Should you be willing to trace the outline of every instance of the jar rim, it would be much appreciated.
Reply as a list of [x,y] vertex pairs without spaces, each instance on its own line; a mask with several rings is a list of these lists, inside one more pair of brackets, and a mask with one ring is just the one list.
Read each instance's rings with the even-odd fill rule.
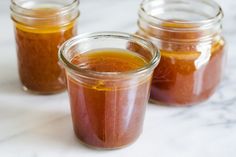
[[[135,75],[142,74],[149,71],[154,69],[158,64],[160,60],[161,56],[159,50],[155,47],[153,43],[139,36],[129,34],[129,33],[118,32],[110,31],[102,31],[104,32],[99,32],[87,33],[81,34],[70,39],[63,43],[59,49],[58,56],[58,57],[60,61],[66,69],[68,69],[71,71],[75,72],[75,74],[77,74],[90,77],[94,76],[107,77],[123,77],[129,75]],[[66,58],[64,53],[68,51],[73,46],[79,43],[80,42],[92,39],[105,38],[110,38],[121,39],[129,41],[135,41],[135,43],[139,43],[141,45],[145,45],[152,54],[152,57],[149,62],[142,67],[135,70],[124,72],[99,72],[91,70],[86,69],[82,69],[78,67],[73,64]]]
[[[150,15],[145,8],[145,4],[146,6],[149,2],[150,3],[157,1],[158,0],[143,0],[140,6],[139,11],[139,16],[154,25],[158,25],[158,23],[167,22],[165,23],[172,24],[188,24],[197,27],[193,27],[185,29],[186,30],[189,30],[201,27],[210,27],[207,25],[217,23],[222,20],[223,16],[223,11],[219,4],[213,0],[207,0],[209,1],[201,0],[162,0],[163,2],[170,3],[189,3],[196,2],[201,3],[205,5],[209,5],[216,8],[217,9],[216,14],[208,18],[201,20],[178,20],[172,19],[174,20],[168,20],[161,17],[155,16]],[[181,29],[182,30],[181,28],[175,28],[175,30]],[[164,3],[163,5],[165,5]]]
[[[15,1],[18,1],[16,0],[11,0],[11,2],[10,9],[12,13],[19,15],[23,17],[27,17],[28,18],[45,20],[53,18],[58,16],[62,16],[66,14],[70,11],[77,9],[80,2],[79,0],[72,0],[72,2],[64,5],[64,6],[58,8],[58,11],[55,12],[47,15],[47,17],[43,17],[33,16],[31,13],[35,12],[35,9],[31,8],[24,7]],[[22,11],[23,9],[24,13],[20,12]],[[79,11],[77,16],[79,16]],[[19,11],[20,9],[21,11]]]

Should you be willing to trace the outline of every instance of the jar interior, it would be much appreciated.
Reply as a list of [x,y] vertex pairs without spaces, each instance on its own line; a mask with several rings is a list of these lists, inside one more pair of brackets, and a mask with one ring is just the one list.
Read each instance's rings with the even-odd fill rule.
[[76,0],[59,0],[61,1],[55,0],[32,0],[34,1],[30,0],[13,0],[13,4],[14,3],[19,6],[25,9],[30,9],[45,8],[49,7],[52,8],[50,7],[61,8],[67,6],[73,3]]
[[66,25],[77,18],[80,14],[78,9],[79,1],[77,0],[59,0],[61,1],[55,0],[12,0],[12,3],[10,8],[11,10],[11,14],[13,21],[27,26],[44,28],[42,27],[52,27],[50,26],[56,27],[62,25]]
[[148,15],[153,17],[156,18],[164,20],[169,20],[190,21],[201,21],[210,19],[216,17],[219,12],[220,12],[220,8],[217,4],[212,1],[194,0],[167,0],[169,1],[163,0],[148,0],[143,2],[142,8]]
[[[143,47],[143,49],[147,52],[146,56],[144,53],[142,56],[143,58],[144,56],[146,60],[150,61],[152,55],[148,50],[147,48],[133,41],[124,40],[116,39],[112,39],[108,38],[104,37],[106,38],[100,39],[93,38],[86,40],[82,40],[81,42],[75,43],[72,44],[66,56],[67,56],[69,61],[70,60],[76,55],[86,53],[93,50],[104,49],[120,49],[129,50],[129,45],[134,44],[139,47]],[[141,53],[139,50],[138,52],[132,51],[135,53]]]
[[79,55],[80,54],[86,53],[93,50],[102,49],[119,49],[128,50],[133,52],[139,55],[145,59],[148,64],[147,67],[142,67],[145,69],[149,68],[149,67],[154,65],[157,64],[157,60],[159,56],[156,51],[158,51],[156,49],[151,43],[147,42],[147,43],[142,40],[144,39],[138,39],[140,38],[136,37],[133,40],[131,36],[122,36],[120,35],[114,36],[107,34],[103,34],[99,35],[95,34],[91,34],[90,36],[85,36],[74,38],[71,40],[65,43],[61,48],[60,53],[59,55],[63,62],[63,63],[67,65],[65,66],[71,68],[77,71],[81,71],[81,69],[79,69],[72,64],[71,61],[74,57]]

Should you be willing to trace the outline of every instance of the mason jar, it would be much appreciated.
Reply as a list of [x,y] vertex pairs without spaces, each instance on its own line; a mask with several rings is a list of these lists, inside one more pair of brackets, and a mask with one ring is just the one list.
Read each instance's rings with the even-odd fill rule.
[[[140,135],[142,131],[146,105],[148,102],[153,71],[159,62],[160,56],[155,46],[150,42],[138,37],[124,33],[110,32],[97,32],[78,36],[69,40],[63,44],[59,52],[59,57],[62,65],[65,69],[67,78],[67,84],[70,102],[74,131],[77,137],[85,144],[90,146],[99,148],[112,149],[124,147],[136,141]],[[140,48],[136,50],[130,49],[130,44]],[[145,53],[139,50],[145,50]]]
[[206,1],[204,0],[144,0],[141,4],[139,10],[138,29],[137,34],[146,38],[153,42],[160,51],[162,60],[154,72],[152,83],[150,98],[152,102],[164,105],[178,105],[182,106],[195,104],[207,100],[215,91],[221,80],[224,68],[226,52],[225,47],[225,41],[222,35],[222,23],[223,13],[221,7],[215,2],[211,0]]
[[76,35],[77,29],[76,23],[80,13],[78,9],[79,1],[77,0],[12,0],[10,8],[11,10],[11,15],[14,25],[18,63],[19,75],[24,90],[41,94],[50,94],[59,92],[65,90],[65,85],[64,72],[58,64],[58,57],[57,55],[59,46],[68,39]]

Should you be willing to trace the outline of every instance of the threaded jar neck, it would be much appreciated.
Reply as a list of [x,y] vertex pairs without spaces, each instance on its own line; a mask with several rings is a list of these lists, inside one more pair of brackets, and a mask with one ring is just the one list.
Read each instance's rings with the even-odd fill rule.
[[69,23],[78,17],[80,14],[78,7],[79,5],[79,0],[11,0],[11,4],[10,8],[11,12],[11,16],[13,20],[15,22],[30,26],[36,24],[41,26],[50,25],[56,25],[54,26],[67,24]]
[[204,0],[145,0],[140,4],[138,25],[140,30],[150,37],[153,37],[162,40],[167,40],[171,42],[184,42],[207,41],[211,40],[217,36],[221,33],[222,25],[223,12],[220,6],[215,2],[211,0],[206,1]]

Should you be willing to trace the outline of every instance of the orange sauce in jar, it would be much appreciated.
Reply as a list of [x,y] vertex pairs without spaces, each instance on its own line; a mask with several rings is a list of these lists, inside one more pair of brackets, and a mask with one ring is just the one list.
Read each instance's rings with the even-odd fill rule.
[[33,17],[40,19],[40,20],[25,19],[17,17],[19,16],[12,17],[14,21],[15,27],[15,35],[17,48],[18,64],[20,79],[23,85],[24,89],[33,92],[44,94],[59,92],[65,89],[64,72],[58,63],[58,49],[61,44],[68,39],[76,35],[76,19],[73,20],[66,24],[62,25],[61,23],[64,19],[57,17],[49,19],[50,15],[56,14],[60,12],[60,9],[51,7],[49,8],[33,8],[31,13]]
[[[198,31],[170,31],[171,29],[175,29],[184,28],[182,29],[194,28],[194,25],[181,23],[172,21],[161,24],[166,29],[158,30],[152,28],[148,28],[143,32],[138,30],[137,34],[151,40],[159,49],[161,53],[161,59],[159,65],[154,71],[151,89],[150,99],[154,102],[161,104],[182,106],[195,104],[203,101],[209,98],[214,92],[220,82],[222,76],[224,63],[225,63],[225,42],[223,38],[218,38],[209,42],[201,42],[200,39],[210,32]],[[130,49],[139,49],[137,46],[131,45]]]
[[223,12],[221,6],[212,0],[207,1],[203,0],[192,1],[186,0],[172,0],[163,2],[158,0],[144,0],[140,5],[139,11],[138,28],[137,34],[142,36],[151,41],[161,52],[161,59],[159,64],[154,73],[151,90],[151,101],[157,104],[176,106],[184,106],[196,104],[206,100],[214,93],[222,78],[224,69],[226,56],[225,45],[225,41],[222,35],[222,26]]
[[[151,100],[162,102],[166,104],[179,105],[186,105],[193,104],[204,101],[212,95],[216,89],[221,79],[224,62],[224,41],[219,41],[214,43],[209,50],[204,50],[200,53],[198,50],[184,51],[178,51],[178,49],[171,51],[167,51],[163,49],[160,50],[162,58],[159,65],[154,72],[151,90]],[[202,58],[201,59],[201,55],[209,55]],[[205,60],[208,56],[209,58]]]
[[[107,78],[99,79],[86,78],[82,77],[75,78],[68,74],[68,92],[69,92],[73,123],[74,127],[75,133],[81,141],[91,146],[103,148],[117,148],[125,146],[135,141],[141,133],[146,104],[149,96],[149,91],[151,79],[151,75],[141,79],[139,78],[121,78],[114,80],[110,79],[109,76]],[[95,72],[103,72],[107,73],[112,72],[120,73],[134,71],[146,65],[147,61],[142,57],[130,51],[119,49],[98,49],[75,56],[70,63],[82,69]]]

